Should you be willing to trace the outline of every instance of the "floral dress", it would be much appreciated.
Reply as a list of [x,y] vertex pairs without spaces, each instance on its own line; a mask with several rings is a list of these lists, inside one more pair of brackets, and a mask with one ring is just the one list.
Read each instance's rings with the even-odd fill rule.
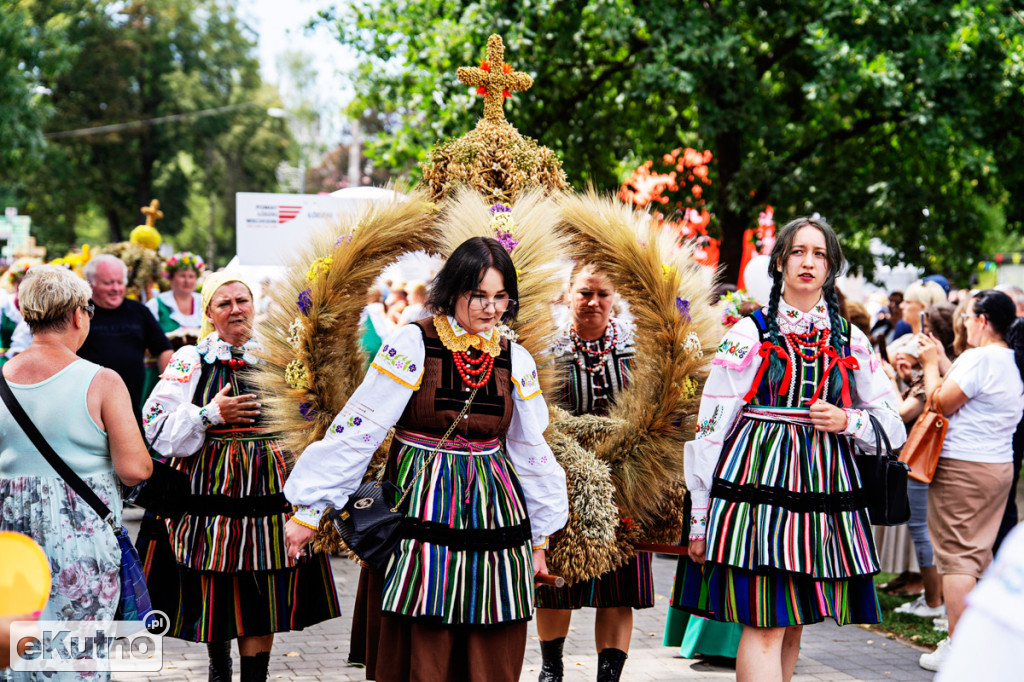
[[[49,561],[52,578],[50,597],[39,619],[56,621],[113,620],[120,596],[119,569],[122,560],[116,536],[96,512],[50,467],[5,407],[0,413],[0,530],[17,532],[29,536],[42,547]],[[80,359],[41,383],[27,385],[9,383],[16,398],[55,450],[113,512],[117,523],[121,521],[121,501],[105,434],[91,418],[86,401],[89,387],[100,366]],[[24,680],[35,679],[109,679],[109,673],[8,672],[0,670],[0,679]]]

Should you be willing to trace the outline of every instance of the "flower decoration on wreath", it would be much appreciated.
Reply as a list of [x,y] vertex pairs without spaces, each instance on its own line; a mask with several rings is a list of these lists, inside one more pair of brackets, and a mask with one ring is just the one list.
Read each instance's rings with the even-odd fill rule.
[[171,279],[175,273],[182,270],[191,269],[199,276],[205,271],[205,263],[200,255],[187,251],[183,251],[174,254],[167,259],[164,263],[164,278]]

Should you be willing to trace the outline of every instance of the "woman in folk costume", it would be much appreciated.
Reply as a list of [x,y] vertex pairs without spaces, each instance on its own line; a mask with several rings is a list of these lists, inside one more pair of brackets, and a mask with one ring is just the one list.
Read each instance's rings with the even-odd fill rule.
[[894,447],[902,445],[907,435],[895,407],[898,400],[866,337],[839,315],[834,282],[844,263],[837,235],[822,219],[800,218],[780,230],[769,264],[773,285],[769,305],[737,323],[721,343],[704,390],[695,440],[686,446],[686,481],[693,500],[688,556],[681,558],[681,587],[674,596],[672,605],[711,619],[744,624],[737,657],[737,680],[779,681],[791,679],[799,652],[802,627],[832,616],[839,624],[879,622],[880,612],[871,576],[879,570],[864,495],[853,458],[854,445],[870,453],[876,447],[870,415],[876,417]]
[[[190,252],[182,252],[171,255],[164,264],[166,276],[170,283],[172,289],[161,293],[146,302],[146,306],[157,320],[163,332],[170,337],[182,335],[189,330],[194,337],[204,321],[204,311],[202,305],[202,296],[195,292],[198,280],[205,268],[205,263],[201,257]],[[146,379],[142,396],[149,395],[159,378],[154,358],[146,358]],[[172,347],[179,347],[184,342],[172,343]]]
[[[325,438],[305,449],[285,487],[289,500],[301,507],[286,528],[291,557],[311,540],[325,508],[342,508],[360,483],[372,455],[393,425],[396,429],[384,474],[402,489],[409,488],[403,537],[384,574],[380,639],[382,654],[375,662],[376,680],[442,680],[519,681],[533,604],[535,573],[545,573],[546,537],[566,524],[568,509],[565,475],[543,438],[549,415],[538,385],[535,361],[523,347],[500,336],[494,326],[503,319],[514,320],[518,297],[517,275],[510,256],[494,238],[473,237],[456,248],[433,282],[427,306],[435,316],[401,328],[385,340],[365,378],[332,423]],[[441,444],[439,440],[457,420],[456,434]],[[468,413],[458,418],[469,401]]]
[[[258,362],[252,331],[254,309],[251,291],[240,278],[222,271],[208,276],[201,303],[205,314],[199,344],[181,347],[174,355],[143,409],[145,430],[155,449],[189,477],[193,494],[181,519],[166,521],[178,576],[164,567],[148,574],[150,591],[163,596],[155,606],[169,612],[171,636],[208,644],[211,680],[231,680],[230,640],[238,638],[243,682],[266,680],[274,633],[300,629],[339,615],[333,576],[325,554],[297,558],[285,553],[285,525],[291,510],[283,492],[287,468],[284,451],[261,423],[261,406],[241,370]],[[146,568],[161,560],[159,541],[141,547]]]
[[[574,415],[606,415],[620,393],[630,381],[635,350],[633,326],[611,317],[615,289],[609,278],[590,264],[579,263],[572,269],[568,302],[572,321],[555,345],[553,354],[566,381],[559,403]],[[595,642],[599,657],[597,680],[613,682],[619,679],[627,656],[633,623],[632,608],[649,608],[655,605],[650,553],[640,552],[620,568],[593,579],[560,588],[542,586],[538,588],[537,627],[543,659],[539,682],[560,682],[563,678],[562,648],[569,631],[573,609],[596,607]]]

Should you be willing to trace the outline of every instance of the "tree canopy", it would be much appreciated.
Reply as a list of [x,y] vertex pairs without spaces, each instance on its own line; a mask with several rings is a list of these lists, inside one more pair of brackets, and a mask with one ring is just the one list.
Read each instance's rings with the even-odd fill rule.
[[[267,108],[280,105],[275,93],[262,84],[255,55],[255,36],[234,13],[233,5],[219,0],[149,0],[124,3],[110,0],[38,0],[20,3],[19,21],[24,35],[42,35],[54,16],[63,16],[61,40],[76,47],[60,69],[41,69],[29,58],[22,70],[50,90],[45,121],[37,113],[24,137],[50,135],[49,144],[32,147],[40,162],[0,166],[0,181],[9,183],[21,212],[33,215],[39,241],[58,251],[76,242],[76,227],[85,215],[101,216],[109,228],[110,241],[122,240],[140,220],[139,209],[155,197],[161,200],[166,216],[158,227],[166,236],[185,231],[177,246],[204,252],[233,253],[234,192],[276,190],[275,167],[285,156],[289,140],[284,121],[267,116]],[[111,132],[65,137],[60,133],[113,124],[132,124]],[[155,125],[136,122],[217,109],[216,115],[183,118]],[[0,131],[5,135],[12,129],[0,118]]]
[[1024,207],[1010,200],[1022,187],[1020,122],[1024,61],[1024,18],[1006,1],[935,3],[918,0],[826,0],[822,2],[730,0],[670,3],[622,0],[503,2],[496,0],[356,0],[320,16],[359,57],[353,113],[377,112],[384,130],[366,149],[376,163],[414,178],[434,141],[471,130],[483,106],[455,77],[457,67],[480,62],[489,32],[503,35],[508,64],[535,77],[534,88],[506,102],[507,117],[523,132],[559,152],[571,183],[613,190],[638,163],[684,145],[712,151],[711,186],[704,196],[719,234],[727,278],[734,281],[742,249],[741,236],[769,203],[781,220],[818,211],[837,227],[852,262],[870,267],[868,240],[876,236],[895,250],[891,258],[950,274],[964,271],[980,253],[988,233],[1003,227],[1018,232],[1024,224]]

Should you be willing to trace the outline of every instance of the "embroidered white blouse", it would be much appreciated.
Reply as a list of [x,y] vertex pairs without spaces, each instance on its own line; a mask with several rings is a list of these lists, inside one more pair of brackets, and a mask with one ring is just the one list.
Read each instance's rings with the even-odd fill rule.
[[[227,360],[231,358],[231,346],[214,332],[199,341],[195,346],[184,346],[175,352],[143,407],[143,425],[146,436],[157,452],[168,457],[182,457],[194,455],[203,444],[207,428],[224,423],[217,405],[214,401],[202,407],[193,404],[193,399],[200,380],[202,363],[211,364],[218,359]],[[259,347],[254,339],[243,345],[243,358],[249,365],[260,362],[252,352]]]
[[[372,456],[389,431],[398,421],[422,379],[425,350],[421,332],[414,324],[398,329],[386,339],[362,382],[333,421],[323,439],[308,446],[299,458],[286,482],[284,492],[289,501],[301,507],[293,518],[304,525],[316,528],[320,517],[329,507],[342,508],[360,483]],[[505,438],[507,453],[520,479],[532,528],[534,546],[544,545],[547,537],[564,526],[568,518],[568,504],[565,474],[542,435],[548,424],[548,408],[540,392],[535,361],[520,344],[511,343],[512,380],[514,384],[512,418]],[[468,333],[449,316],[456,337]],[[480,335],[489,340],[492,330]]]
[[[743,318],[727,332],[715,355],[712,370],[703,390],[695,439],[685,445],[685,480],[692,499],[691,538],[702,538],[713,474],[720,458],[723,445],[745,405],[744,397],[751,387],[761,363],[759,335],[756,322],[749,316]],[[856,385],[852,408],[847,409],[848,425],[844,433],[866,452],[875,452],[874,432],[867,414],[875,416],[885,431],[894,450],[906,441],[906,430],[896,408],[899,402],[891,381],[880,368],[880,362],[865,334],[855,326],[851,326],[851,351],[860,368],[852,370]],[[777,316],[781,333],[808,333],[811,328],[828,329],[830,325],[826,304],[822,301],[805,313],[780,300]]]
[[204,317],[202,306],[202,296],[197,293],[192,293],[193,306],[191,315],[186,315],[179,310],[173,291],[165,291],[146,302],[146,306],[159,322],[159,302],[163,302],[171,311],[170,318],[184,328],[197,328],[201,327]]

